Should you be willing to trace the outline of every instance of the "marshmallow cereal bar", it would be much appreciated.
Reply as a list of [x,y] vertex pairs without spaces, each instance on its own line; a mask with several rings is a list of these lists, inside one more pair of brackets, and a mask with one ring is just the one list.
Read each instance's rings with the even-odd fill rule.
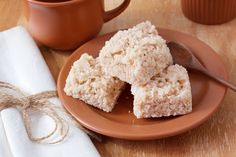
[[91,56],[85,53],[81,56],[79,60],[75,61],[71,69],[67,78],[66,83],[64,90],[65,92],[68,96],[72,96],[74,98],[78,98],[87,103],[104,111],[108,112],[112,111],[113,107],[114,107],[119,96],[125,84],[125,83],[119,80],[118,78],[104,75],[104,73],[98,59],[95,59]]
[[181,115],[186,114],[192,111],[192,100],[191,89],[188,74],[185,68],[179,65],[172,65],[158,75],[152,77],[150,81],[145,85],[141,86],[133,85],[131,87],[132,94],[134,95],[134,108],[133,106],[134,113],[137,118],[143,118],[156,117]]
[[172,57],[166,44],[166,42],[158,33],[154,26],[148,21],[146,21],[135,26],[127,30],[123,30],[116,33],[110,40],[106,42],[104,47],[100,50],[99,58],[102,65],[106,74],[112,76],[117,77],[121,80],[128,83],[136,85],[142,85],[148,82],[150,78],[159,73],[168,66],[172,64]]

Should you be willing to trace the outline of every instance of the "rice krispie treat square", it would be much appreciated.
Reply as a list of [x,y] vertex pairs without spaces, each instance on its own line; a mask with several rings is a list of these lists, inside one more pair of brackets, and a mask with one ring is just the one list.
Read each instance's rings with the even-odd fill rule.
[[102,65],[106,74],[112,76],[118,77],[120,80],[136,85],[142,85],[148,82],[150,78],[159,73],[169,65],[172,64],[172,57],[166,44],[166,41],[162,37],[158,35],[157,31],[153,25],[148,21],[146,21],[137,25],[130,29],[117,32],[110,40],[106,42],[104,47],[100,50],[99,58]]
[[168,68],[158,75],[154,76],[146,85],[142,86],[138,86],[132,85],[131,88],[132,93],[134,96],[134,105],[133,109],[136,116],[138,118],[160,117],[174,115],[172,116],[186,114],[192,111],[192,99],[190,83],[189,79],[188,74],[185,68],[179,65],[172,65],[168,67]]
[[72,96],[74,98],[78,98],[83,101],[93,106],[103,110],[103,111],[110,112],[113,108],[114,107],[119,96],[125,84],[125,83],[121,81],[117,78],[116,77],[106,76],[103,71],[98,59],[95,59],[91,56],[85,53],[81,56],[79,60],[75,61],[71,69],[67,78],[66,83],[64,90],[65,92],[68,96]]

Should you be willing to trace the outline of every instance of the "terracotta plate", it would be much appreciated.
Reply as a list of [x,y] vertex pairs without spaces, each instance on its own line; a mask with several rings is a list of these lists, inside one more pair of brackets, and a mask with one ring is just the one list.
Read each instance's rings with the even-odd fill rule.
[[[98,133],[112,137],[134,140],[145,140],[162,138],[179,134],[195,127],[204,122],[217,108],[220,104],[226,92],[226,88],[225,87],[194,71],[189,71],[193,98],[193,109],[192,113],[182,116],[165,118],[145,119],[136,119],[132,112],[132,107],[133,97],[130,92],[130,87],[127,88],[120,97],[117,104],[111,113],[106,113],[88,105],[81,101],[65,95],[63,89],[65,85],[65,81],[73,62],[80,58],[81,53],[86,52],[96,57],[104,44],[114,33],[109,33],[88,42],[75,51],[69,58],[61,70],[58,81],[58,90],[59,96],[66,109],[85,127]],[[168,41],[173,40],[181,42],[187,45],[201,61],[207,69],[223,78],[227,79],[227,74],[223,63],[219,56],[208,46],[201,41],[189,35],[175,31],[164,29],[159,29],[159,34]]]

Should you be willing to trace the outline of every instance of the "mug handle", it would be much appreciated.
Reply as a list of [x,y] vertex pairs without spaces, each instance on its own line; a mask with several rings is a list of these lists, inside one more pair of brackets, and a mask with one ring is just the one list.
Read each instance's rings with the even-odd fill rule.
[[114,18],[123,12],[128,6],[130,2],[130,0],[124,0],[122,4],[116,8],[106,12],[104,12],[104,14],[103,18],[104,22],[107,22]]

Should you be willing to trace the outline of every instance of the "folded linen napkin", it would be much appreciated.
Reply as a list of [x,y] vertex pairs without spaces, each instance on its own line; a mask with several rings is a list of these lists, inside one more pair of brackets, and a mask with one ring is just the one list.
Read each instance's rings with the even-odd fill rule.
[[[18,87],[25,92],[29,94],[35,94],[44,91],[56,89],[54,80],[38,48],[26,30],[23,27],[19,26],[0,33],[0,81],[7,82],[12,84]],[[37,144],[30,141],[26,132],[21,115],[16,109],[10,108],[1,111],[0,124],[0,157],[6,157],[10,156],[17,157],[50,157],[54,156],[61,157],[98,157],[100,156],[90,139],[83,131],[71,125],[69,135],[66,140],[61,143],[53,145]],[[45,116],[36,116],[37,118],[33,119],[33,130],[35,135],[45,135],[46,132],[51,130],[54,124],[52,120]],[[55,99],[54,102],[60,105],[59,99]]]

